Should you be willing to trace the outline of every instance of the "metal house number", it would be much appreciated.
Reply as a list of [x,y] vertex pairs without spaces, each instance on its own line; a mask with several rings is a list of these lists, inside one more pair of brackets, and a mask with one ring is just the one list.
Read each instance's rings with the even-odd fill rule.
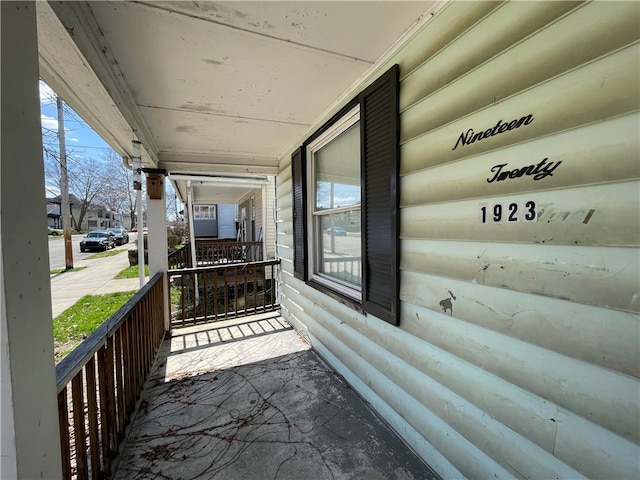
[[478,211],[478,217],[479,223],[484,224],[528,222],[536,222],[538,217],[537,205],[534,200],[530,200],[523,202],[496,203],[492,204],[485,203],[479,204]]

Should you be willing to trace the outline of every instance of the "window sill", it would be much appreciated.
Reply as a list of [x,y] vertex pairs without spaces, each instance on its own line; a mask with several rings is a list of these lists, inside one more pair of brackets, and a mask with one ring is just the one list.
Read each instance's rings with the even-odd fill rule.
[[346,306],[355,310],[361,314],[366,315],[362,307],[361,302],[352,298],[342,294],[318,282],[313,280],[308,280],[307,285],[319,291],[335,300],[340,303]]

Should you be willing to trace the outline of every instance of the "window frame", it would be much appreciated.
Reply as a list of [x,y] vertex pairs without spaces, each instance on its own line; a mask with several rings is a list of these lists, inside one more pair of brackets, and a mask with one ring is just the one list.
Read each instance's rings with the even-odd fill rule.
[[[305,144],[305,155],[308,171],[306,188],[313,200],[307,202],[306,220],[307,242],[309,255],[307,257],[309,277],[309,281],[323,286],[359,303],[362,299],[362,265],[360,268],[360,283],[359,287],[353,284],[322,273],[320,266],[321,252],[318,237],[322,230],[319,225],[321,217],[358,210],[362,216],[362,202],[353,205],[323,209],[317,209],[316,184],[316,160],[315,153],[330,144],[350,128],[360,123],[360,103],[354,106],[350,104],[350,108],[343,114],[335,120],[325,129]],[[361,193],[362,195],[362,173],[359,171]],[[360,263],[362,264],[362,250],[360,250]],[[361,163],[361,151],[357,162]]]
[[[194,220],[217,220],[217,209],[215,204],[193,204],[194,214]],[[206,216],[202,216],[205,212],[204,206],[206,209]],[[213,210],[213,215],[211,213]]]

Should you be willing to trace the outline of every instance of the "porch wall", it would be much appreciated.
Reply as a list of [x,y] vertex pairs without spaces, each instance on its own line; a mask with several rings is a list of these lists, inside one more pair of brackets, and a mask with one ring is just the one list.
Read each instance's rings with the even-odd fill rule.
[[[277,184],[277,251],[282,260],[282,312],[431,465],[445,477],[639,478],[640,400],[639,200],[639,4],[635,2],[577,4],[569,2],[458,3],[446,5],[380,71],[397,62],[401,70],[401,318],[399,328],[357,313],[293,277],[291,155],[281,159]],[[524,206],[535,201],[539,219],[531,222],[480,223],[483,204],[491,216],[495,204]],[[533,175],[490,181],[499,172],[541,163],[558,165],[549,176],[536,180]],[[530,115],[530,123],[456,147],[459,137],[472,128],[477,133]]]
[[[253,235],[256,242],[261,229],[262,229],[262,240],[265,252],[264,259],[273,259],[275,255],[276,242],[274,209],[275,199],[275,185],[273,177],[269,177],[269,181],[263,188],[255,189],[248,193],[239,200],[238,205],[241,205],[246,202],[247,208],[250,204],[249,200],[253,195],[255,203],[255,231]],[[248,222],[251,222],[251,212],[248,212]],[[249,242],[254,239],[248,239]]]

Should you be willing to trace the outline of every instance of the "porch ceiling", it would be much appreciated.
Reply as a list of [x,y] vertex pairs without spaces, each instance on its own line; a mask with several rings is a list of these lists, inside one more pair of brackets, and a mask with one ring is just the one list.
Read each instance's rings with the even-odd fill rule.
[[[145,149],[144,164],[183,174],[275,175],[279,158],[409,29],[417,23],[435,2],[396,1],[354,2],[119,2],[68,2],[37,2],[42,77],[121,155],[129,156],[131,139],[140,139]],[[202,183],[200,194],[214,196]]]

